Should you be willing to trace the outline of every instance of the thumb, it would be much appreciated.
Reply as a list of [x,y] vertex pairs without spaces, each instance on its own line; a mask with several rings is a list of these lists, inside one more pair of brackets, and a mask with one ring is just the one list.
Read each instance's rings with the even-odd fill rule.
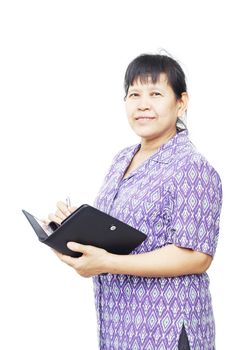
[[77,252],[86,253],[86,249],[87,250],[85,245],[79,243],[73,242],[68,242],[67,245],[68,248],[73,251]]

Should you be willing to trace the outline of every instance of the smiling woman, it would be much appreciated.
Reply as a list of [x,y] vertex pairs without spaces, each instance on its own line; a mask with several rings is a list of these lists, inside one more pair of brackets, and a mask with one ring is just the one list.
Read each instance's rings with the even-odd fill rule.
[[[153,84],[151,94],[154,96],[166,96],[166,91],[168,88],[177,101],[181,100],[184,93],[187,98],[187,88],[184,73],[177,61],[172,58],[165,55],[152,55],[142,54],[133,60],[129,65],[126,71],[125,76],[125,81],[124,86],[126,95],[125,96],[125,100],[129,92],[129,88],[133,90],[134,84],[139,82],[142,84],[146,85],[149,83]],[[177,115],[176,123],[177,127],[186,128],[182,120],[181,121],[182,112]],[[138,91],[131,91],[134,93],[136,98]],[[161,85],[160,82],[161,78],[163,80]],[[183,102],[187,104],[187,100]]]
[[[198,151],[190,140],[185,126],[180,124],[180,119],[187,109],[188,99],[184,73],[179,65],[173,58],[163,55],[148,55],[144,54],[134,59],[128,66],[125,76],[125,105],[129,123],[134,132],[140,137],[140,142],[123,149],[115,156],[94,203],[95,207],[145,233],[148,238],[128,255],[111,254],[100,248],[73,243],[69,243],[69,249],[83,253],[81,258],[73,258],[57,254],[61,260],[74,268],[81,276],[93,278],[98,327],[99,345],[100,350],[165,350],[215,350],[215,325],[209,288],[209,278],[206,271],[210,265],[216,250],[219,232],[219,224],[222,201],[222,190],[220,177],[216,171]],[[66,216],[66,206],[60,203],[57,214],[58,222],[61,213]]]
[[178,100],[172,88],[169,84],[166,73],[161,73],[155,84],[150,76],[146,83],[141,82],[140,78],[137,78],[129,88],[125,99],[126,103],[126,111],[128,116],[129,124],[137,135],[143,138],[141,147],[141,151],[153,149],[154,151],[161,143],[161,139],[168,139],[176,134],[176,130],[177,118],[181,117],[186,109],[187,108],[188,96],[186,92],[182,93],[180,98]]

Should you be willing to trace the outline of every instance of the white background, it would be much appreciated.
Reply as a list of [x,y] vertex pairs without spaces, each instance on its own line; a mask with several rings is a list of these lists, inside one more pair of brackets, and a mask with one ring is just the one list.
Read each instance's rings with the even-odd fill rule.
[[216,321],[217,337],[217,349],[229,349],[232,345],[232,283],[232,230],[230,206],[232,195],[232,151],[233,147],[232,126],[232,24],[230,1],[116,1],[61,1],[57,0],[21,1],[2,0],[0,7],[0,97],[1,135],[0,139],[1,161],[1,240],[0,311],[1,325],[0,348],[5,350],[12,349],[97,349],[97,338],[92,279],[82,278],[69,267],[59,261],[49,248],[39,243],[21,211],[25,209],[42,218],[55,210],[56,202],[70,196],[73,205],[92,203],[115,154],[121,149],[140,141],[128,125],[124,108],[123,80],[126,67],[131,60],[141,53],[157,53],[162,47],[179,61],[186,73],[190,100],[188,111],[188,126],[192,140],[220,174],[223,184],[224,197],[219,242],[214,261],[209,270],[210,286]]

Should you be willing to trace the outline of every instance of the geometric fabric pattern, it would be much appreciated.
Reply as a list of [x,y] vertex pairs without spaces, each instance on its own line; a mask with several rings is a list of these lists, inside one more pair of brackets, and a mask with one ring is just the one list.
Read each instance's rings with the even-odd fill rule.
[[[196,149],[189,139],[187,129],[178,133],[164,144],[124,179],[124,174],[135,154],[140,149],[140,143],[123,149],[115,156],[93,205],[103,211],[145,233],[148,238],[130,254],[145,253],[162,247],[168,244],[172,244],[206,253],[214,257],[219,234],[219,222],[222,203],[222,190],[220,177],[216,171]],[[146,277],[107,273],[93,276],[93,286],[97,316],[99,349],[104,350],[177,350],[179,337],[184,323],[191,350],[213,350],[215,346],[215,326],[211,296],[209,289],[209,278],[207,273],[189,275],[174,277]]]

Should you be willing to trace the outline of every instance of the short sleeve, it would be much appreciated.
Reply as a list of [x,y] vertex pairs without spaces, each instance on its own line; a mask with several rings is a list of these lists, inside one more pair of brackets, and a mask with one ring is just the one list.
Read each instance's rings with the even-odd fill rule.
[[200,159],[197,161],[191,161],[178,171],[174,178],[175,190],[175,199],[173,211],[171,217],[171,225],[169,228],[169,242],[178,246],[195,250],[208,254],[212,256],[215,254],[219,233],[220,214],[222,205],[222,187],[220,177],[213,167],[205,160]]

